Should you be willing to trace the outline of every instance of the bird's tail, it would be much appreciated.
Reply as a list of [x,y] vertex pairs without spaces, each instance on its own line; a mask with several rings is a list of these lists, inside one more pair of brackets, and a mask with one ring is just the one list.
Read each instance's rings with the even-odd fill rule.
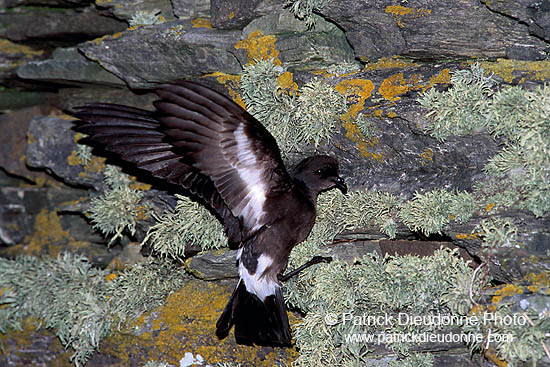
[[263,301],[254,294],[247,291],[244,281],[240,279],[230,299],[216,325],[216,335],[220,338],[225,338],[228,334],[232,326],[235,325],[235,337],[238,344],[268,346],[279,346],[281,347],[290,346],[291,342],[291,336],[289,324],[281,288],[277,287],[274,294],[266,297]]

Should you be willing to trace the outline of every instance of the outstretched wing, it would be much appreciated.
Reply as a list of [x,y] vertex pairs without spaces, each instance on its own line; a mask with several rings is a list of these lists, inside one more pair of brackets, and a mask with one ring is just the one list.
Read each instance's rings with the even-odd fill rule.
[[118,154],[122,159],[150,172],[155,176],[183,186],[207,201],[229,225],[224,223],[230,237],[236,220],[240,223],[243,235],[247,237],[269,221],[264,209],[266,201],[280,192],[290,190],[292,182],[284,166],[275,139],[259,122],[229,98],[209,88],[193,82],[182,81],[174,83],[161,85],[156,91],[160,99],[154,103],[157,111],[151,112],[124,106],[105,104],[93,104],[79,108],[75,116],[84,122],[77,130],[90,135],[89,140],[102,145],[105,150]]

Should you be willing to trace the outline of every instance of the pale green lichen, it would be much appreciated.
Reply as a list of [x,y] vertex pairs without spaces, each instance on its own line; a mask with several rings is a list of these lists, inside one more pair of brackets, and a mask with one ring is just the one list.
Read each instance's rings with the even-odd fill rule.
[[286,6],[290,7],[291,12],[293,13],[295,17],[305,22],[308,28],[314,28],[316,21],[313,12],[321,9],[331,0],[287,0]]
[[80,160],[83,167],[84,166],[85,166],[91,161],[92,157],[92,149],[90,146],[82,144],[77,144],[76,154]]
[[150,227],[142,243],[149,243],[154,252],[163,257],[179,258],[184,256],[186,246],[192,245],[199,246],[204,250],[217,249],[226,246],[227,240],[221,223],[202,205],[184,196],[176,195],[178,200],[174,210],[169,210],[160,216],[153,214],[153,217],[157,220],[157,224]]
[[459,223],[466,223],[477,208],[475,199],[472,195],[466,192],[452,193],[444,189],[436,189],[422,194],[415,192],[413,199],[403,204],[399,212],[399,216],[403,223],[409,227],[412,231],[420,231],[427,236],[434,233],[439,233],[453,220]]
[[[451,135],[461,135],[486,130],[500,142],[504,148],[488,161],[484,169],[489,176],[498,177],[509,192],[515,191],[520,193],[519,198],[512,203],[513,208],[526,208],[539,217],[544,216],[550,209],[550,173],[548,169],[550,161],[550,88],[546,85],[527,90],[518,86],[501,88],[498,92],[493,90],[497,83],[490,77],[485,77],[483,69],[476,64],[469,70],[456,71],[451,79],[452,88],[442,93],[432,88],[419,99],[420,103],[430,111],[427,116],[432,116],[431,121],[423,127],[425,132],[442,141]],[[486,197],[487,202],[498,201],[503,204],[502,189],[495,192],[496,198]]]
[[[369,357],[369,345],[364,342],[356,343],[348,336],[356,333],[366,334],[434,331],[433,327],[376,323],[368,325],[354,325],[351,321],[344,322],[343,314],[350,314],[356,316],[368,315],[374,317],[401,312],[413,315],[443,314],[451,312],[444,297],[448,293],[467,295],[470,287],[456,291],[455,288],[465,286],[454,282],[457,276],[466,278],[471,277],[472,270],[468,266],[458,255],[456,251],[444,249],[435,252],[433,256],[421,258],[413,256],[381,256],[375,253],[357,260],[356,264],[350,265],[336,260],[332,262],[307,269],[296,279],[290,280],[285,288],[285,297],[289,303],[307,313],[302,322],[295,326],[296,346],[300,349],[300,355],[294,366],[331,365],[364,366]],[[410,344],[390,342],[386,345],[405,359],[409,358],[414,359],[409,353]],[[306,259],[297,258],[293,252],[291,259],[291,267]],[[429,362],[430,356],[416,356],[421,360]],[[466,295],[462,302],[469,302]]]
[[483,241],[482,245],[486,247],[519,247],[518,239],[517,235],[518,231],[515,225],[507,218],[491,218],[487,219],[483,219],[474,229],[474,233],[479,233]]
[[422,106],[430,110],[426,116],[431,117],[431,121],[422,127],[425,132],[442,142],[450,136],[469,134],[484,129],[489,118],[487,108],[489,104],[489,99],[493,94],[492,88],[496,83],[491,77],[484,77],[484,71],[478,64],[474,64],[470,69],[455,71],[451,77],[452,88],[444,92],[440,92],[433,88],[424,93],[419,100]]
[[337,123],[340,117],[347,111],[346,104],[346,97],[337,91],[330,85],[321,79],[315,78],[300,89],[297,101],[297,107],[294,112],[294,118],[296,122],[297,134],[298,142],[312,142],[317,149],[322,143],[328,143],[331,137],[337,130]]
[[161,11],[157,9],[154,9],[150,11],[140,10],[135,13],[129,21],[129,26],[133,27],[145,25],[151,25],[164,23],[165,21],[162,16],[159,15]]
[[78,366],[82,366],[98,348],[101,340],[109,334],[113,326],[120,325],[123,321],[131,320],[161,304],[167,295],[182,286],[183,282],[182,276],[174,266],[167,263],[156,263],[138,264],[118,274],[108,274],[108,271],[95,268],[82,256],[64,253],[55,258],[20,257],[14,260],[0,259],[0,290],[7,290],[0,294],[0,332],[5,332],[9,328],[20,330],[22,319],[32,317],[36,322],[38,327],[44,327],[53,331],[65,348],[70,348],[74,351],[70,359]]
[[105,170],[104,175],[104,180],[108,187],[101,195],[91,199],[89,208],[87,213],[91,219],[93,227],[97,229],[104,235],[108,237],[110,236],[109,245],[113,243],[116,239],[121,238],[125,230],[129,231],[131,235],[135,235],[136,223],[140,216],[146,216],[150,209],[148,205],[143,202],[143,192],[130,186],[130,178],[117,167],[108,165]]

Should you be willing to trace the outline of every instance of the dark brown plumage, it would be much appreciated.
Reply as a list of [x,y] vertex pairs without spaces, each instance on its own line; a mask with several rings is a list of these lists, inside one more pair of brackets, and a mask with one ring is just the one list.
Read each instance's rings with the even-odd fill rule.
[[152,112],[130,107],[110,104],[92,104],[77,108],[75,115],[80,121],[76,130],[89,135],[88,141],[165,181],[182,186],[203,200],[217,213],[223,222],[231,246],[239,248],[238,257],[240,280],[217,324],[217,335],[224,338],[234,324],[237,342],[243,344],[274,345],[290,345],[291,337],[279,279],[287,264],[291,249],[307,238],[315,221],[317,196],[322,191],[337,187],[345,192],[346,186],[339,176],[337,160],[328,156],[315,156],[302,160],[289,175],[282,161],[276,141],[263,125],[226,96],[197,83],[182,81],[161,85],[156,91],[160,99],[154,103],[156,110]]

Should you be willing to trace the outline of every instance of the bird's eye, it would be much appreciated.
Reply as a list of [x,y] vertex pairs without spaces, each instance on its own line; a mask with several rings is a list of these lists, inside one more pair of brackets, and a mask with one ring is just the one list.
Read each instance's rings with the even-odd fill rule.
[[323,170],[321,169],[320,169],[316,171],[316,174],[321,175],[323,174]]

